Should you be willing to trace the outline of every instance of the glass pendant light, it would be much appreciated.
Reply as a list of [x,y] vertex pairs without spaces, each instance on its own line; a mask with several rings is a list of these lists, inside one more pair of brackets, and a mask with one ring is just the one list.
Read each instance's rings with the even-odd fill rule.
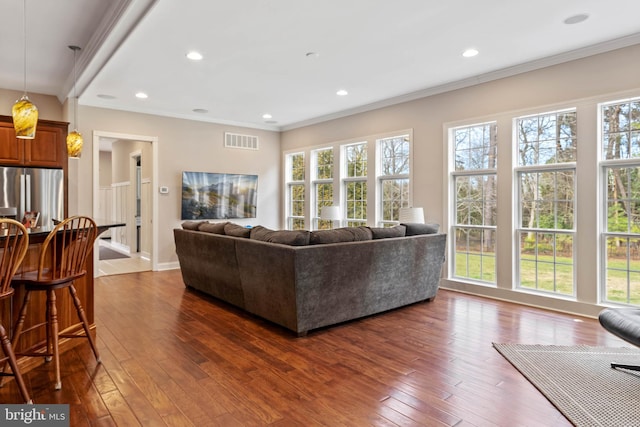
[[77,102],[76,85],[77,81],[76,74],[76,53],[82,48],[72,45],[68,46],[74,53],[74,91],[73,95],[74,115],[74,130],[67,135],[66,141],[68,157],[73,158],[80,158],[83,145],[83,136],[77,131],[78,123],[77,114],[78,106]]
[[16,137],[22,139],[31,139],[35,138],[36,128],[38,120],[38,108],[29,99],[27,95],[26,84],[27,55],[26,4],[26,0],[24,0],[23,5],[24,52],[23,61],[24,59],[24,95],[12,106],[12,115]]

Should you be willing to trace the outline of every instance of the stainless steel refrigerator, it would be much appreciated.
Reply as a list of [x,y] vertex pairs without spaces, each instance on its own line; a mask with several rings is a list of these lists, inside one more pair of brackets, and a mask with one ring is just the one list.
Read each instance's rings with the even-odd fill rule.
[[17,167],[0,167],[0,216],[13,217],[20,222],[24,218],[25,212],[39,212],[39,217],[36,226],[51,226],[53,219],[60,220],[64,219],[64,177],[62,169],[52,169]]

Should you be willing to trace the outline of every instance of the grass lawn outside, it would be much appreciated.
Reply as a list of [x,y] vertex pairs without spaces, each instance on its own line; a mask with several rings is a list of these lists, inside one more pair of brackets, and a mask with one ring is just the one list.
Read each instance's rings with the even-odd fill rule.
[[[565,257],[538,255],[538,257],[524,257],[520,262],[521,288],[536,290],[564,295],[573,295],[573,258]],[[606,291],[606,300],[609,302],[636,305],[640,305],[640,260],[631,262],[627,271],[627,259],[609,259],[607,264]],[[495,257],[494,253],[468,252],[455,252],[455,277],[470,279],[490,283],[495,283],[496,279]]]

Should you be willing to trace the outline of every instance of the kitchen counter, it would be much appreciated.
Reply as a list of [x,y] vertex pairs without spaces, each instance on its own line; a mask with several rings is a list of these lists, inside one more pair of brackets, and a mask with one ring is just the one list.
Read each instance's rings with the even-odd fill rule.
[[[28,233],[31,241],[32,238],[45,237],[55,228],[55,224],[48,225],[44,225],[32,228],[27,228]],[[109,221],[108,220],[94,219],[98,227],[98,235],[110,228],[126,226],[126,223]]]

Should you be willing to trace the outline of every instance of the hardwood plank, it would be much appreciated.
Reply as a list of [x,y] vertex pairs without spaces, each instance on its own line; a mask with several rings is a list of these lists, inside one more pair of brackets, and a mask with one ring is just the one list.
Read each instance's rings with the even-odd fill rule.
[[139,422],[135,414],[129,406],[127,401],[122,394],[117,391],[112,391],[103,395],[103,399],[116,425],[127,426],[135,426],[144,425]]
[[392,391],[390,398],[385,400],[384,404],[401,412],[407,412],[406,407],[414,409],[418,411],[417,421],[428,418],[447,425],[457,425],[462,419],[451,414],[446,409],[429,404],[429,400],[424,400],[420,397],[397,391]]
[[[97,341],[103,364],[97,364],[86,341],[62,354],[63,391],[53,391],[51,365],[42,363],[24,376],[36,403],[70,403],[71,426],[346,426],[496,426],[513,425],[569,427],[570,423],[492,347],[491,342],[514,342],[530,344],[625,346],[624,342],[603,330],[595,320],[442,290],[433,302],[421,303],[344,324],[311,332],[303,338],[229,305],[184,287],[179,270],[110,276],[96,280],[96,307]],[[20,397],[12,379],[0,391],[0,403],[20,403]]]

